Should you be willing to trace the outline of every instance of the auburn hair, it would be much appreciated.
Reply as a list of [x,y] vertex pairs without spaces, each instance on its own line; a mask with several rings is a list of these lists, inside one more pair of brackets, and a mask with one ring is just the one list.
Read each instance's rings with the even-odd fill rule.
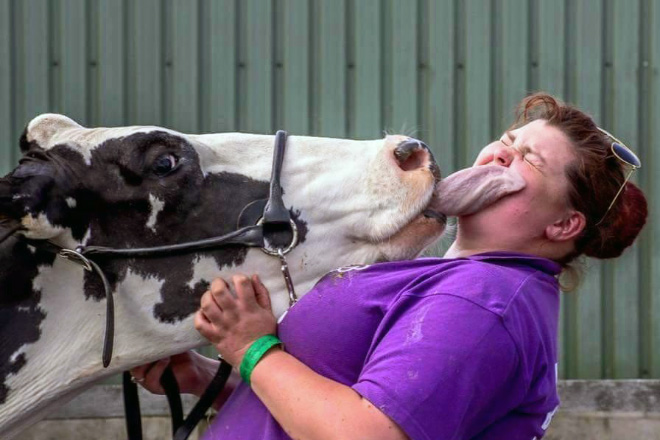
[[562,102],[547,93],[536,93],[525,98],[519,105],[517,113],[516,128],[538,119],[543,119],[550,125],[559,129],[566,135],[573,145],[576,160],[567,165],[565,172],[569,183],[568,200],[573,208],[583,213],[586,219],[586,226],[576,241],[574,251],[560,261],[565,268],[573,260],[582,255],[603,259],[617,257],[632,244],[644,225],[648,214],[647,201],[640,188],[629,181],[609,211],[608,208],[625,179],[626,174],[631,169],[611,152],[612,139],[601,131],[591,117],[573,106]]

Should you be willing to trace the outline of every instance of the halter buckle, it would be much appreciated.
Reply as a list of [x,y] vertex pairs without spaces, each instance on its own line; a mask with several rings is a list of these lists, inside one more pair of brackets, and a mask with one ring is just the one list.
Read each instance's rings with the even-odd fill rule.
[[[270,248],[265,245],[261,248],[263,252],[269,255],[274,256],[285,255],[291,251],[298,243],[299,238],[297,225],[293,219],[289,219],[289,223],[293,234],[290,244],[284,249],[280,248]],[[258,220],[257,225],[262,226],[266,223],[263,217]]]
[[91,272],[93,269],[91,264],[89,260],[81,253],[75,250],[67,249],[61,249],[58,253],[59,256],[63,258],[78,264],[82,266],[85,270]]

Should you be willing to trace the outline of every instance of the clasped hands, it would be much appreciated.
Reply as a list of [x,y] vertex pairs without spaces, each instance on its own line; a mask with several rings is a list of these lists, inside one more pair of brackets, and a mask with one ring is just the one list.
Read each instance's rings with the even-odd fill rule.
[[[211,284],[210,289],[202,295],[200,308],[194,316],[195,329],[212,343],[225,361],[235,367],[239,367],[246,352],[252,343],[263,335],[276,333],[277,323],[272,311],[268,291],[256,274],[250,278],[244,275],[234,275],[231,279],[231,285],[222,278],[216,278]],[[158,381],[165,368],[171,365],[182,392],[200,395],[204,388],[208,378],[214,376],[215,362],[193,352],[187,352],[131,369],[131,373],[135,380],[153,393],[164,393]]]

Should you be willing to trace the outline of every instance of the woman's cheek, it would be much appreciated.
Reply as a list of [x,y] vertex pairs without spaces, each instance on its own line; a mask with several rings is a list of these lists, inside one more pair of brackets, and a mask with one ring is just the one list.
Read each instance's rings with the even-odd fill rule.
[[489,145],[483,148],[478,155],[473,165],[474,166],[484,165],[493,162],[493,144],[489,144]]

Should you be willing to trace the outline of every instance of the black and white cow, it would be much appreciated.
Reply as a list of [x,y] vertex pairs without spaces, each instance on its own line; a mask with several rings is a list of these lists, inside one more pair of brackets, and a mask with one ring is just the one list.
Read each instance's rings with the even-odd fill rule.
[[[45,113],[30,122],[19,144],[24,156],[18,168],[0,181],[0,225],[23,228],[19,233],[30,239],[48,240],[73,250],[78,244],[130,248],[179,243],[221,235],[235,230],[239,213],[249,202],[267,197],[273,151],[273,136],[234,133],[189,135],[158,127],[85,128],[65,116]],[[48,411],[52,404],[72,396],[97,380],[139,364],[202,345],[204,341],[192,326],[192,316],[211,279],[236,272],[259,273],[271,293],[276,316],[287,309],[287,296],[277,260],[256,249],[234,246],[215,251],[163,258],[98,260],[110,282],[116,302],[115,348],[110,368],[103,369],[100,355],[104,330],[105,294],[98,277],[80,266],[12,237],[0,245],[0,438],[12,437]],[[414,257],[442,233],[445,223],[438,209],[451,214],[476,208],[518,188],[521,183],[491,171],[461,176],[443,190],[459,197],[446,197],[450,205],[441,207],[438,167],[423,144],[400,135],[372,141],[361,141],[289,136],[282,175],[284,198],[300,230],[300,245],[287,257],[298,294],[304,294],[325,272],[340,266]],[[476,178],[481,184],[467,185]]]

